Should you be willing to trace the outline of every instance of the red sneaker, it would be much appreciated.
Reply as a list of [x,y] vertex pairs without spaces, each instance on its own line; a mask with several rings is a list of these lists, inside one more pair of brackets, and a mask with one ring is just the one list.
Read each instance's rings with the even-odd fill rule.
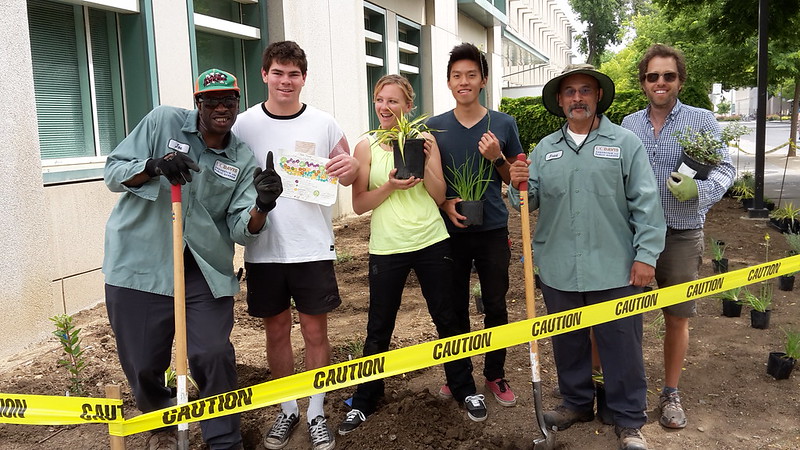
[[491,381],[487,379],[485,383],[487,389],[492,392],[497,402],[501,405],[507,407],[515,406],[516,402],[516,397],[506,379],[498,378],[498,379]]
[[442,385],[438,393],[439,396],[446,399],[449,399],[453,397],[448,385],[446,384]]

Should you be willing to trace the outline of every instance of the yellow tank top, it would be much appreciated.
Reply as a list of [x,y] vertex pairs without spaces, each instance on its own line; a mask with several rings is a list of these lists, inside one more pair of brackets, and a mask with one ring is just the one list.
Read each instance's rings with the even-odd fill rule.
[[[372,211],[369,250],[371,254],[383,255],[410,252],[419,250],[446,239],[449,237],[443,219],[435,202],[425,188],[422,182],[410,189],[395,191],[376,208]],[[385,150],[370,136],[371,159],[368,189],[373,190],[387,182],[389,172],[394,168],[393,153]]]

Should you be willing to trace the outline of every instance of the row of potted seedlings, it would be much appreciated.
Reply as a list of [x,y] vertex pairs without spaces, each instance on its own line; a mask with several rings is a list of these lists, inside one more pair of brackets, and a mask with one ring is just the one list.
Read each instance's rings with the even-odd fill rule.
[[[769,327],[773,294],[773,284],[768,281],[757,283],[757,293],[753,293],[746,287],[738,287],[720,293],[718,297],[722,303],[722,315],[728,317],[740,317],[742,312],[742,305],[750,306],[751,327],[758,329],[765,329]],[[800,331],[782,329],[785,335],[784,352],[770,352],[767,364],[767,373],[777,379],[788,379],[800,356]],[[714,273],[723,273],[728,271],[728,259],[724,257],[725,244],[721,241],[711,238],[710,243]],[[800,235],[794,234],[784,234],[790,249],[790,255],[800,253]],[[795,274],[778,276],[778,286],[780,290],[789,291],[793,289]],[[769,235],[766,235],[767,259],[769,248]]]

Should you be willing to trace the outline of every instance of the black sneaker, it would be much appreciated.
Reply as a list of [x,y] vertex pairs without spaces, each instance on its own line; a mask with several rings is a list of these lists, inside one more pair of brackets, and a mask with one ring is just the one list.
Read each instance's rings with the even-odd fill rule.
[[557,406],[554,410],[547,411],[543,414],[545,423],[547,427],[555,431],[561,431],[566,429],[577,422],[588,422],[594,420],[594,414],[593,410],[582,412],[570,409],[562,404]]
[[264,438],[264,445],[267,449],[274,450],[278,450],[284,448],[288,443],[291,434],[299,422],[299,418],[297,414],[286,415],[282,410],[277,417],[269,433]]
[[366,419],[365,415],[361,411],[357,409],[353,409],[348,412],[345,418],[339,426],[338,429],[338,434],[345,435],[353,431],[361,425]]
[[624,428],[615,426],[615,432],[618,437],[618,448],[621,450],[646,450],[648,449],[646,441],[644,437],[641,433],[641,430],[637,428]]
[[330,431],[327,425],[325,417],[320,415],[313,419],[308,426],[308,428],[310,435],[312,450],[330,450],[334,448],[335,444],[334,436]]
[[477,394],[475,395],[467,396],[464,400],[464,405],[467,410],[467,415],[472,421],[479,422],[485,421],[487,417],[487,410],[484,401],[484,394]]

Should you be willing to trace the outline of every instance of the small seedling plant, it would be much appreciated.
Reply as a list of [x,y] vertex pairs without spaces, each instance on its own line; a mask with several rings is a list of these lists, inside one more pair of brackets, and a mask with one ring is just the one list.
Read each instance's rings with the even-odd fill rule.
[[466,158],[465,162],[456,168],[447,166],[450,175],[447,179],[458,197],[465,201],[476,201],[482,199],[492,179],[492,167],[490,163],[478,153]]
[[58,364],[67,369],[70,375],[70,381],[67,393],[68,397],[71,394],[79,396],[84,394],[81,375],[86,366],[86,362],[83,356],[84,351],[81,347],[80,328],[76,328],[72,322],[72,316],[62,314],[49,318],[55,324],[56,330],[52,332],[58,339],[66,356],[58,360]]
[[761,282],[759,288],[759,294],[756,295],[745,289],[742,294],[743,296],[742,302],[748,304],[753,309],[760,312],[766,312],[771,306],[773,298],[773,285],[767,282]]
[[675,134],[678,143],[684,148],[684,152],[691,158],[700,163],[713,166],[717,165],[722,161],[723,156],[719,151],[723,146],[723,142],[719,139],[709,130],[700,132],[692,130],[691,126]]
[[734,302],[738,304],[742,304],[740,297],[742,294],[742,287],[737,287],[721,292],[718,296],[719,300],[724,300]]
[[782,329],[786,337],[784,344],[785,353],[784,357],[787,358],[796,359],[794,360],[800,359],[800,331]]
[[723,259],[725,250],[725,243],[712,237],[710,240],[710,247],[712,251],[713,259],[719,261]]
[[440,131],[428,127],[425,122],[429,115],[423,114],[414,119],[410,119],[408,114],[404,114],[396,115],[393,110],[392,113],[396,118],[396,124],[392,127],[387,129],[379,128],[367,131],[363,134],[371,134],[375,137],[377,144],[391,144],[392,141],[397,141],[399,150],[405,162],[404,146],[407,139],[412,139],[425,138],[423,133],[428,132]]

